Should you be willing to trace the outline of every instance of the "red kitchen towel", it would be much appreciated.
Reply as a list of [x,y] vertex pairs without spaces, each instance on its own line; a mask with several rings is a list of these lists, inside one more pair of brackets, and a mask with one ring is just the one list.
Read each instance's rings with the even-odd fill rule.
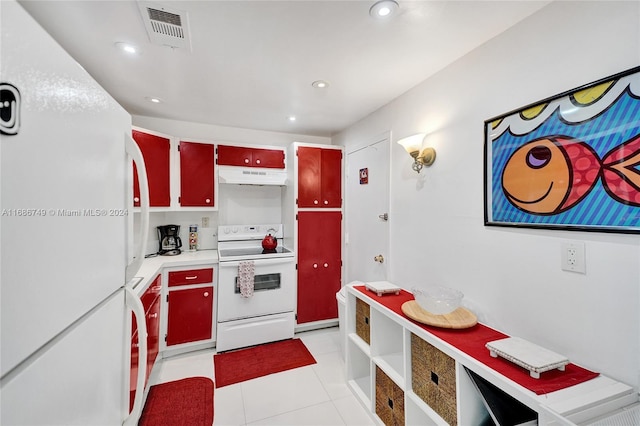
[[485,345],[491,341],[509,337],[505,334],[481,324],[465,329],[447,329],[434,327],[419,323],[410,319],[403,314],[401,308],[402,304],[408,301],[414,300],[413,294],[403,290],[397,295],[388,294],[380,296],[368,290],[363,286],[355,286],[356,289],[397,314],[419,326],[433,335],[522,386],[539,395],[557,391],[592,379],[600,375],[571,363],[565,367],[565,371],[553,370],[542,373],[539,379],[532,378],[527,370],[500,357],[496,358],[491,357]]

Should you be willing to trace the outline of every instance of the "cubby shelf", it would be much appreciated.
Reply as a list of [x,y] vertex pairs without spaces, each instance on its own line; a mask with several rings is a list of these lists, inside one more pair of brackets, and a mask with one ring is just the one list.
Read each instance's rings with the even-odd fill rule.
[[[408,425],[478,425],[491,420],[485,400],[467,371],[471,371],[497,388],[500,395],[509,395],[537,416],[537,423],[541,425],[555,425],[559,419],[578,423],[637,402],[639,396],[631,387],[603,376],[554,392],[538,395],[464,353],[410,320],[386,307],[368,294],[350,285],[348,288],[344,323],[346,328],[346,374],[349,387],[378,425],[403,422]],[[376,378],[376,370],[381,376]]]

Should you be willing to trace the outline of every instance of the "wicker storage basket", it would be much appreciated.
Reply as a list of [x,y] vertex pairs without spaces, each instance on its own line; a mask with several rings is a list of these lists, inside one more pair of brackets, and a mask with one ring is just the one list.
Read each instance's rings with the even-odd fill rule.
[[370,344],[370,306],[365,302],[360,299],[356,298],[356,334],[361,338],[368,344]]
[[404,399],[404,393],[401,388],[394,383],[377,365],[376,367],[375,377],[376,387],[376,396],[375,409],[378,416],[386,426],[404,426],[405,422]]
[[411,338],[411,354],[412,384],[413,392],[417,395],[445,420],[451,425],[457,425],[456,393],[456,383],[455,360],[412,333]]

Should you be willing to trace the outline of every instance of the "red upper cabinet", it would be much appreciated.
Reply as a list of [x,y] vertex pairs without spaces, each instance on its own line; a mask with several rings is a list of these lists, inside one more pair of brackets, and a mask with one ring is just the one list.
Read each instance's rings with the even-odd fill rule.
[[283,149],[268,149],[244,147],[235,146],[218,145],[218,165],[240,166],[285,169],[285,155]]
[[342,204],[342,151],[338,149],[333,149],[306,147],[298,147],[297,151],[298,161],[298,193],[297,202],[299,208],[341,208]]
[[[170,139],[135,130],[131,134],[142,152],[148,177],[149,191],[149,203],[151,207],[170,207]],[[137,168],[134,163],[134,207],[140,207],[140,193]]]
[[215,165],[215,148],[213,144],[208,144],[182,141],[179,146],[180,166],[180,206],[187,207],[215,207],[215,185],[214,181],[215,177],[214,169]]
[[255,167],[274,168],[285,169],[285,155],[284,150],[268,149],[262,149],[252,148],[252,162]]

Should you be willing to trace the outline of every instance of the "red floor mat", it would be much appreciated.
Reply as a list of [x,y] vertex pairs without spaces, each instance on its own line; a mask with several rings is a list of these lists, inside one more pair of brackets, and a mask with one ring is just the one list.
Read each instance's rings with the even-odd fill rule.
[[213,383],[210,378],[200,377],[194,377],[152,386],[149,391],[148,397],[139,422],[139,426],[209,426],[213,425],[214,389]]
[[316,361],[300,339],[291,339],[282,341],[260,345],[253,347],[214,355],[215,385],[218,388],[247,380],[316,363]]

